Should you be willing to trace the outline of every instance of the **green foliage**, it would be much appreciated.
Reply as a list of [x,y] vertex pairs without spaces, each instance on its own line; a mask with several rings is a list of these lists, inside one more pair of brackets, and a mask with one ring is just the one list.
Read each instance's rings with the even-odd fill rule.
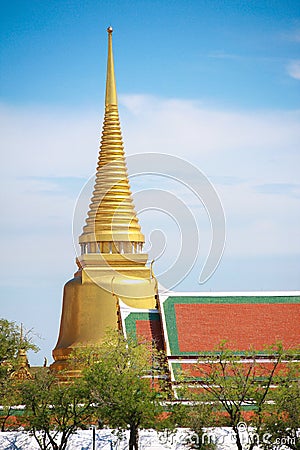
[[38,347],[32,342],[32,337],[30,331],[21,336],[21,330],[19,326],[17,326],[15,322],[11,322],[5,319],[1,318],[0,321],[0,367],[3,367],[2,362],[13,363],[13,360],[17,357],[18,350],[22,349],[26,351],[30,350],[37,351]]
[[204,429],[209,427],[216,426],[216,415],[219,410],[218,403],[199,401],[199,394],[193,394],[186,388],[181,390],[181,395],[184,395],[190,399],[188,406],[184,404],[179,404],[177,409],[175,410],[181,427],[187,428],[189,430],[189,434],[186,439],[185,445],[191,449],[212,450],[216,448],[216,445],[207,438],[206,433]]
[[32,342],[32,335],[30,331],[22,335],[20,327],[15,324],[15,322],[11,322],[2,318],[0,320],[0,403],[3,408],[0,418],[1,431],[4,431],[7,421],[11,415],[13,409],[12,406],[20,403],[20,399],[19,384],[9,378],[11,374],[18,366],[18,353],[21,349],[25,351],[29,350],[38,351],[38,347]]
[[[218,405],[224,411],[235,434],[238,449],[242,450],[239,424],[245,421],[245,408],[251,409],[250,424],[259,436],[263,432],[264,426],[265,411],[269,408],[268,401],[272,395],[272,386],[282,375],[281,361],[291,357],[291,352],[285,352],[281,345],[270,348],[265,352],[262,358],[260,353],[253,350],[239,356],[233,351],[227,348],[226,343],[222,343],[218,349],[212,354],[200,357],[198,363],[193,369],[193,379],[196,384],[194,389],[189,395],[191,400],[202,403]],[[192,424],[192,428],[196,431],[203,425],[208,426],[211,417],[206,407],[201,406],[200,411],[194,406],[193,413],[200,423],[196,426]],[[249,446],[250,450],[255,446],[254,440]]]
[[19,383],[13,380],[12,380],[7,376],[1,380],[0,403],[2,407],[0,418],[1,431],[4,432],[6,428],[7,423],[13,412],[13,406],[18,405],[22,403],[19,387]]
[[294,358],[287,364],[286,369],[277,379],[276,388],[272,393],[272,402],[264,415],[263,431],[270,434],[269,439],[264,444],[264,448],[268,449],[281,446],[287,447],[293,450],[300,450],[300,439],[298,431],[300,427],[300,364],[299,359]]
[[88,390],[86,389],[86,385],[80,378],[70,383],[59,383],[53,374],[46,369],[42,369],[37,372],[34,381],[24,381],[21,386],[23,401],[25,408],[24,418],[26,421],[26,427],[34,436],[41,450],[46,450],[51,448],[54,450],[65,450],[69,437],[79,428],[84,428],[90,421],[92,417],[94,409],[92,408]]
[[155,387],[158,380],[157,375],[161,375],[160,367],[161,355],[150,345],[132,340],[126,340],[120,333],[111,332],[99,347],[76,353],[73,360],[87,366],[83,371],[83,378],[87,383],[94,399],[100,419],[111,427],[121,430],[130,429],[129,449],[138,449],[138,428],[161,428],[163,423],[161,416],[163,412],[161,402],[164,394]]

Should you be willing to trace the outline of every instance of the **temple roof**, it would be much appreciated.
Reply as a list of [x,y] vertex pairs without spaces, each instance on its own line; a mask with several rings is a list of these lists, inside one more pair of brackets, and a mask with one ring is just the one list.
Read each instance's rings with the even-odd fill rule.
[[158,349],[163,349],[164,347],[163,336],[159,311],[156,309],[141,309],[131,308],[124,304],[120,298],[119,301],[120,313],[123,332],[125,337],[129,337],[143,341],[155,343]]
[[227,340],[229,347],[240,352],[247,351],[252,347],[258,350],[262,350],[267,346],[280,341],[287,347],[293,347],[299,345],[300,339],[299,325],[300,321],[300,293],[257,293],[224,294],[216,293],[204,294],[176,293],[160,298],[162,320],[168,356],[173,357],[187,357],[196,356],[201,352],[214,351],[221,341]]

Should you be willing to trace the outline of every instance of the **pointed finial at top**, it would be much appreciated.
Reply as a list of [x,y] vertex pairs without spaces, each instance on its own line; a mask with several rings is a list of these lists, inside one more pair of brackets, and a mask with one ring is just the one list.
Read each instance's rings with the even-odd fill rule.
[[105,106],[112,105],[117,105],[117,98],[115,78],[114,67],[113,53],[112,44],[112,35],[113,29],[110,25],[107,29],[108,35],[108,54],[107,67],[106,90]]

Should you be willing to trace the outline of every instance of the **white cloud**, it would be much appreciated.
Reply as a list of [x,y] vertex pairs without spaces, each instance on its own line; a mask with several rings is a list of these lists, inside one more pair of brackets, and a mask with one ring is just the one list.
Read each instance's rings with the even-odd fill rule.
[[291,178],[297,180],[297,164],[299,160],[298,143],[300,139],[300,111],[228,111],[210,107],[192,101],[170,100],[160,99],[144,96],[123,96],[121,100],[126,109],[122,114],[122,118],[127,153],[154,152],[163,152],[185,158],[189,161],[193,162],[208,175],[234,178],[239,177],[245,181],[250,178],[267,181],[286,182]]
[[[127,153],[154,152],[163,152],[183,158],[193,163],[212,179],[219,193],[227,218],[227,243],[225,256],[282,255],[300,253],[300,238],[297,224],[300,218],[300,203],[291,190],[287,189],[272,193],[259,191],[258,186],[269,185],[289,185],[298,183],[298,166],[300,162],[298,147],[300,140],[300,111],[228,111],[210,107],[194,101],[169,100],[143,96],[121,96],[122,105],[126,108],[122,113],[122,117]],[[204,211],[197,212],[197,201],[190,195],[180,194],[198,216],[202,236],[209,235],[209,223],[204,224],[202,218]],[[156,183],[153,179],[152,186]]]
[[[299,199],[291,188],[277,188],[296,185],[298,180],[300,129],[300,111],[228,111],[205,106],[199,102],[156,98],[140,95],[121,96],[121,121],[127,154],[150,152],[166,153],[180,157],[194,164],[212,179],[219,193],[226,212],[228,241],[225,255],[291,255],[300,252],[299,223]],[[1,138],[2,156],[1,172],[2,250],[8,255],[11,249],[20,253],[19,263],[7,257],[7,273],[6,282],[13,282],[11,266],[25,274],[28,267],[40,274],[41,270],[69,273],[74,269],[74,251],[71,244],[71,226],[74,203],[84,177],[91,176],[96,166],[101,125],[98,112],[45,109],[1,106],[0,113],[4,131]],[[209,236],[209,224],[203,210],[190,192],[182,192],[182,185],[175,191],[189,206],[198,219],[202,236]],[[161,180],[156,180],[154,175],[151,186],[161,188]],[[66,248],[63,243],[67,235],[69,239]],[[77,178],[78,182],[70,185],[69,181]],[[47,265],[42,264],[42,258],[47,258]]]
[[287,71],[289,75],[290,76],[295,79],[300,80],[300,60],[294,60],[290,62],[287,67]]
[[95,155],[98,145],[102,116],[93,110],[77,111],[62,108],[30,107],[23,106],[19,107],[2,105],[0,107],[0,116],[3,132],[1,138],[1,152],[5,167],[11,170],[3,172],[13,176],[43,176],[47,177],[62,176],[88,176],[95,166]]

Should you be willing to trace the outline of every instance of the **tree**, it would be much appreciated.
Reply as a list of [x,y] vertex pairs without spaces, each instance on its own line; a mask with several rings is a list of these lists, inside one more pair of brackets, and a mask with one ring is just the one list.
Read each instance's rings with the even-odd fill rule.
[[1,318],[0,321],[0,356],[1,368],[3,371],[3,367],[2,363],[5,361],[10,360],[16,356],[20,343],[20,331],[14,322],[9,322],[8,320]]
[[[110,426],[123,431],[129,428],[130,432],[129,445],[129,450],[138,450],[138,432],[139,428],[161,427],[163,420],[161,416],[163,409],[161,402],[164,394],[153,385],[157,380],[156,376],[159,372],[158,363],[161,355],[150,345],[129,339],[127,340],[118,332],[109,333],[107,337],[99,347],[89,351],[83,356],[90,366],[83,370],[83,377],[88,385],[97,408],[99,417]],[[81,356],[77,354],[74,359],[79,360]]]
[[[1,432],[5,431],[8,425],[9,421],[13,416],[14,406],[22,403],[19,388],[19,384],[15,380],[11,380],[8,376],[1,381],[0,403],[2,407],[1,415],[0,416]],[[10,422],[10,428],[12,425]],[[19,424],[16,425],[19,426]]]
[[[1,427],[1,431],[5,430],[6,424],[11,415],[13,409],[13,405],[20,403],[18,384],[14,378],[14,374],[20,369],[24,362],[24,357],[28,365],[26,354],[28,350],[38,351],[38,347],[32,342],[32,332],[30,331],[23,333],[23,328],[16,325],[15,321],[14,323],[2,318],[0,320],[0,403],[3,408],[0,418]],[[26,370],[24,366],[22,370]]]
[[263,430],[268,436],[263,445],[267,449],[284,446],[294,450],[300,450],[300,438],[299,434],[300,420],[300,367],[299,356],[295,354],[293,359],[287,363],[285,371],[278,378],[275,388],[272,393],[272,402],[265,414]]
[[185,389],[185,396],[188,396],[190,400],[188,405],[181,405],[181,426],[186,428],[189,430],[188,435],[185,440],[185,444],[191,449],[204,450],[212,450],[216,448],[216,446],[211,437],[205,430],[209,427],[217,426],[216,415],[219,410],[218,406],[214,403],[209,402],[199,401],[198,394],[194,395],[189,392]]
[[46,369],[40,369],[32,381],[24,381],[21,386],[23,402],[25,406],[24,417],[26,423],[25,427],[33,434],[41,450],[65,450],[69,437],[79,428],[85,428],[92,418],[94,410],[91,403],[86,385],[81,379],[66,383],[59,383],[53,374]]
[[263,355],[259,352],[252,350],[241,355],[227,348],[226,343],[222,343],[216,351],[208,356],[200,357],[193,371],[196,376],[195,382],[197,387],[191,395],[201,403],[209,402],[222,407],[234,432],[238,449],[243,450],[241,433],[245,431],[244,427],[245,417],[245,408],[250,407],[250,424],[255,431],[255,435],[248,434],[250,450],[255,446],[264,428],[263,424],[266,411],[268,407],[268,401],[271,397],[272,386],[285,366],[281,364],[287,356],[281,345],[268,349]]
[[38,347],[32,342],[32,334],[31,330],[30,330],[24,334],[22,327],[17,326],[15,322],[12,322],[2,318],[0,318],[0,376],[6,376],[8,370],[10,370],[12,366],[14,366],[16,358],[20,349],[24,350],[26,352],[29,350],[37,351]]

